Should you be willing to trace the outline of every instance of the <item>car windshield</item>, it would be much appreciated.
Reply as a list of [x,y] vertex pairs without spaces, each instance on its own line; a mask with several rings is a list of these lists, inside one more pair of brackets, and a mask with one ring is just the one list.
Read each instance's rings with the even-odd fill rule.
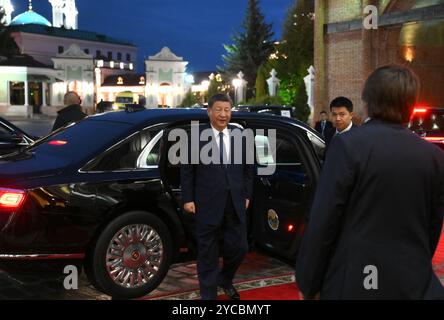
[[428,110],[427,112],[415,114],[410,124],[410,129],[415,132],[419,134],[444,134],[444,111],[434,111]]
[[44,138],[38,141],[34,144],[24,149],[23,152],[29,152],[37,154],[44,154],[53,157],[62,158],[75,161],[93,157],[98,151],[109,147],[116,142],[117,139],[130,129],[130,125],[125,123],[107,121],[85,120],[78,123],[59,130]]

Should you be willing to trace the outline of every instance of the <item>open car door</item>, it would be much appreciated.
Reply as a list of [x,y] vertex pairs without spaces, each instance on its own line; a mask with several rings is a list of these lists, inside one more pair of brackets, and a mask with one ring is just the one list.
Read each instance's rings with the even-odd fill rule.
[[255,140],[256,174],[254,180],[254,193],[250,219],[251,231],[256,244],[269,250],[281,257],[295,261],[305,227],[314,191],[316,180],[316,165],[313,161],[310,143],[303,138],[296,128],[276,127],[276,123],[271,124],[250,122],[247,126],[255,131]]

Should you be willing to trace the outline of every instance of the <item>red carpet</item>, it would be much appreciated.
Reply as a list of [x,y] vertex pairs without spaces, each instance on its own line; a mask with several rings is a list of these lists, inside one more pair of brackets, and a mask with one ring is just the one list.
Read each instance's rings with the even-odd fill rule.
[[[235,283],[236,288],[239,292],[242,300],[299,300],[299,292],[295,284],[294,274],[284,274],[279,276],[257,279],[253,279],[246,281]],[[197,288],[192,290],[154,296],[142,298],[144,300],[196,300],[200,299],[199,291]],[[224,295],[222,289],[219,292],[219,300],[227,300],[227,297]]]
[[433,264],[435,265],[439,265],[444,264],[444,228],[443,231],[441,235],[441,238],[436,251],[433,260]]
[[[299,296],[299,292],[296,285],[293,283],[289,283],[287,284],[278,285],[243,291],[241,291],[240,294],[242,300],[300,300]],[[220,296],[220,300],[228,300],[228,298],[224,295]]]
[[[278,276],[260,279],[253,279],[239,283],[234,284],[241,295],[241,300],[299,300],[299,292],[295,283],[294,276],[293,274],[285,274]],[[193,290],[178,292],[150,297],[145,299],[161,300],[165,299],[172,300],[196,300],[200,298],[198,289],[193,289]],[[444,229],[433,260],[433,263],[436,274],[440,277],[444,285]],[[219,300],[227,300],[226,296],[219,292],[220,293]]]
[[443,231],[441,235],[441,238],[436,251],[434,257],[432,261],[435,269],[435,272],[444,284],[444,228]]

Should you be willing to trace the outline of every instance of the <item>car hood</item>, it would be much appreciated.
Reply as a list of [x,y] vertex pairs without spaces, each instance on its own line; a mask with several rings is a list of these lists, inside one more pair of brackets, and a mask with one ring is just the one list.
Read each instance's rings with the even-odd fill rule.
[[28,180],[57,175],[64,171],[70,165],[70,160],[65,159],[58,157],[41,154],[37,155],[30,152],[21,152],[1,157],[0,158],[0,180],[2,183],[16,181]]

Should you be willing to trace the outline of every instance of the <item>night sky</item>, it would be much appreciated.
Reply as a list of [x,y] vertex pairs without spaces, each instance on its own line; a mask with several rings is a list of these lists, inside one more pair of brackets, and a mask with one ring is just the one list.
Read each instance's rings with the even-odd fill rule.
[[[168,46],[173,52],[189,61],[188,72],[215,70],[217,65],[222,66],[221,57],[225,52],[222,44],[231,42],[230,38],[234,31],[240,29],[246,10],[247,0],[118,0],[76,0],[79,13],[79,29],[101,33],[123,40],[130,41],[139,47],[139,58],[138,65],[139,71],[143,70],[143,57],[156,54],[164,46]],[[280,38],[282,25],[284,21],[287,10],[295,0],[261,0],[261,9],[266,17],[266,21],[273,24],[276,39]],[[33,0],[34,11],[44,16],[52,23],[52,15],[51,6],[47,0]],[[27,10],[28,0],[12,0],[15,9],[13,17]]]

